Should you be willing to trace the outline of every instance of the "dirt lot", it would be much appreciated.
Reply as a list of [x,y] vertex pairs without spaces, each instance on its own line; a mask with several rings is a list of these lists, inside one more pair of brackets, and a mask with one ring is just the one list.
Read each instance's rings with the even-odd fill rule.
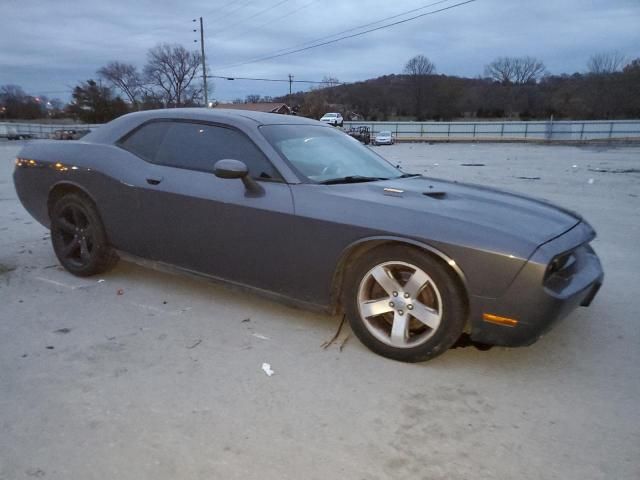
[[[434,361],[416,365],[401,364],[373,355],[345,331],[327,350],[320,346],[334,334],[339,319],[290,309],[252,295],[240,294],[208,283],[157,272],[123,263],[102,278],[78,279],[58,269],[46,230],[30,218],[17,201],[11,176],[18,143],[0,142],[0,479],[280,479],[616,479],[640,478],[640,305],[638,301],[640,261],[640,146],[617,149],[510,145],[405,144],[375,149],[408,171],[492,185],[543,197],[583,213],[600,233],[594,244],[606,271],[605,284],[591,308],[580,309],[531,348],[482,350],[455,348]],[[260,368],[266,361],[276,373],[269,378]]]

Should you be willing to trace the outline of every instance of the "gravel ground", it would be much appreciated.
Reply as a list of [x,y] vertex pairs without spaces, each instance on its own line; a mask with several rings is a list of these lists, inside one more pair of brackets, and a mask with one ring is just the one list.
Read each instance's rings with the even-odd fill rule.
[[[616,148],[473,144],[404,144],[374,149],[406,169],[432,176],[487,184],[542,197],[583,213],[600,233],[594,244],[606,271],[605,283],[591,308],[578,310],[532,347],[516,349],[455,348],[430,363],[407,365],[384,359],[366,350],[345,328],[336,343],[324,349],[320,346],[333,335],[340,319],[292,309],[248,294],[239,294],[209,283],[153,271],[122,262],[102,278],[78,279],[59,269],[46,230],[29,217],[17,201],[10,174],[19,144],[4,142],[0,144],[0,480],[28,478],[63,479],[361,479],[640,479],[640,340],[638,290],[640,262],[640,147]],[[260,369],[266,361],[276,373],[269,377]]]

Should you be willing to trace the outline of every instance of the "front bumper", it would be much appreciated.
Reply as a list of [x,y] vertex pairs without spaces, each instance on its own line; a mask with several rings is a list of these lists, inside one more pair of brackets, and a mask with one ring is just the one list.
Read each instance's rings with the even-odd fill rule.
[[[504,295],[497,299],[475,296],[470,298],[471,330],[471,338],[480,343],[505,346],[522,346],[532,344],[552,327],[554,323],[565,317],[579,306],[588,306],[593,300],[603,282],[604,274],[600,261],[588,242],[594,238],[595,232],[587,223],[581,222],[563,235],[539,247],[519,273]],[[571,252],[572,261],[566,269],[556,274],[550,275],[547,269],[553,258]],[[482,317],[485,313],[516,320],[515,327],[488,322]]]

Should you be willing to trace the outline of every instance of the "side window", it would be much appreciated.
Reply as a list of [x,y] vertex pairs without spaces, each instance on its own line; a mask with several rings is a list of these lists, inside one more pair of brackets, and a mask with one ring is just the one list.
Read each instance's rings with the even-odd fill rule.
[[152,161],[158,164],[189,169],[212,172],[215,162],[221,159],[229,158],[243,161],[247,166],[252,177],[258,179],[280,179],[281,177],[259,149],[246,137],[241,133],[229,128],[185,122],[161,122],[168,124],[168,129]]
[[164,136],[170,125],[170,122],[154,122],[146,124],[120,142],[120,145],[127,150],[150,162],[153,162],[159,147],[163,140]]

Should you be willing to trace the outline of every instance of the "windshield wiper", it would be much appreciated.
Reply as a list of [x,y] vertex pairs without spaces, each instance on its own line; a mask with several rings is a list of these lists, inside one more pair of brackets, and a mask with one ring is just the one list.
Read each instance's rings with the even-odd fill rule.
[[405,173],[398,178],[405,178],[421,176],[421,174],[417,174]]
[[355,175],[351,175],[353,176],[348,176],[330,179],[319,182],[321,184],[326,185],[339,184],[358,183],[374,181],[383,180],[389,180],[385,177],[374,177]]

